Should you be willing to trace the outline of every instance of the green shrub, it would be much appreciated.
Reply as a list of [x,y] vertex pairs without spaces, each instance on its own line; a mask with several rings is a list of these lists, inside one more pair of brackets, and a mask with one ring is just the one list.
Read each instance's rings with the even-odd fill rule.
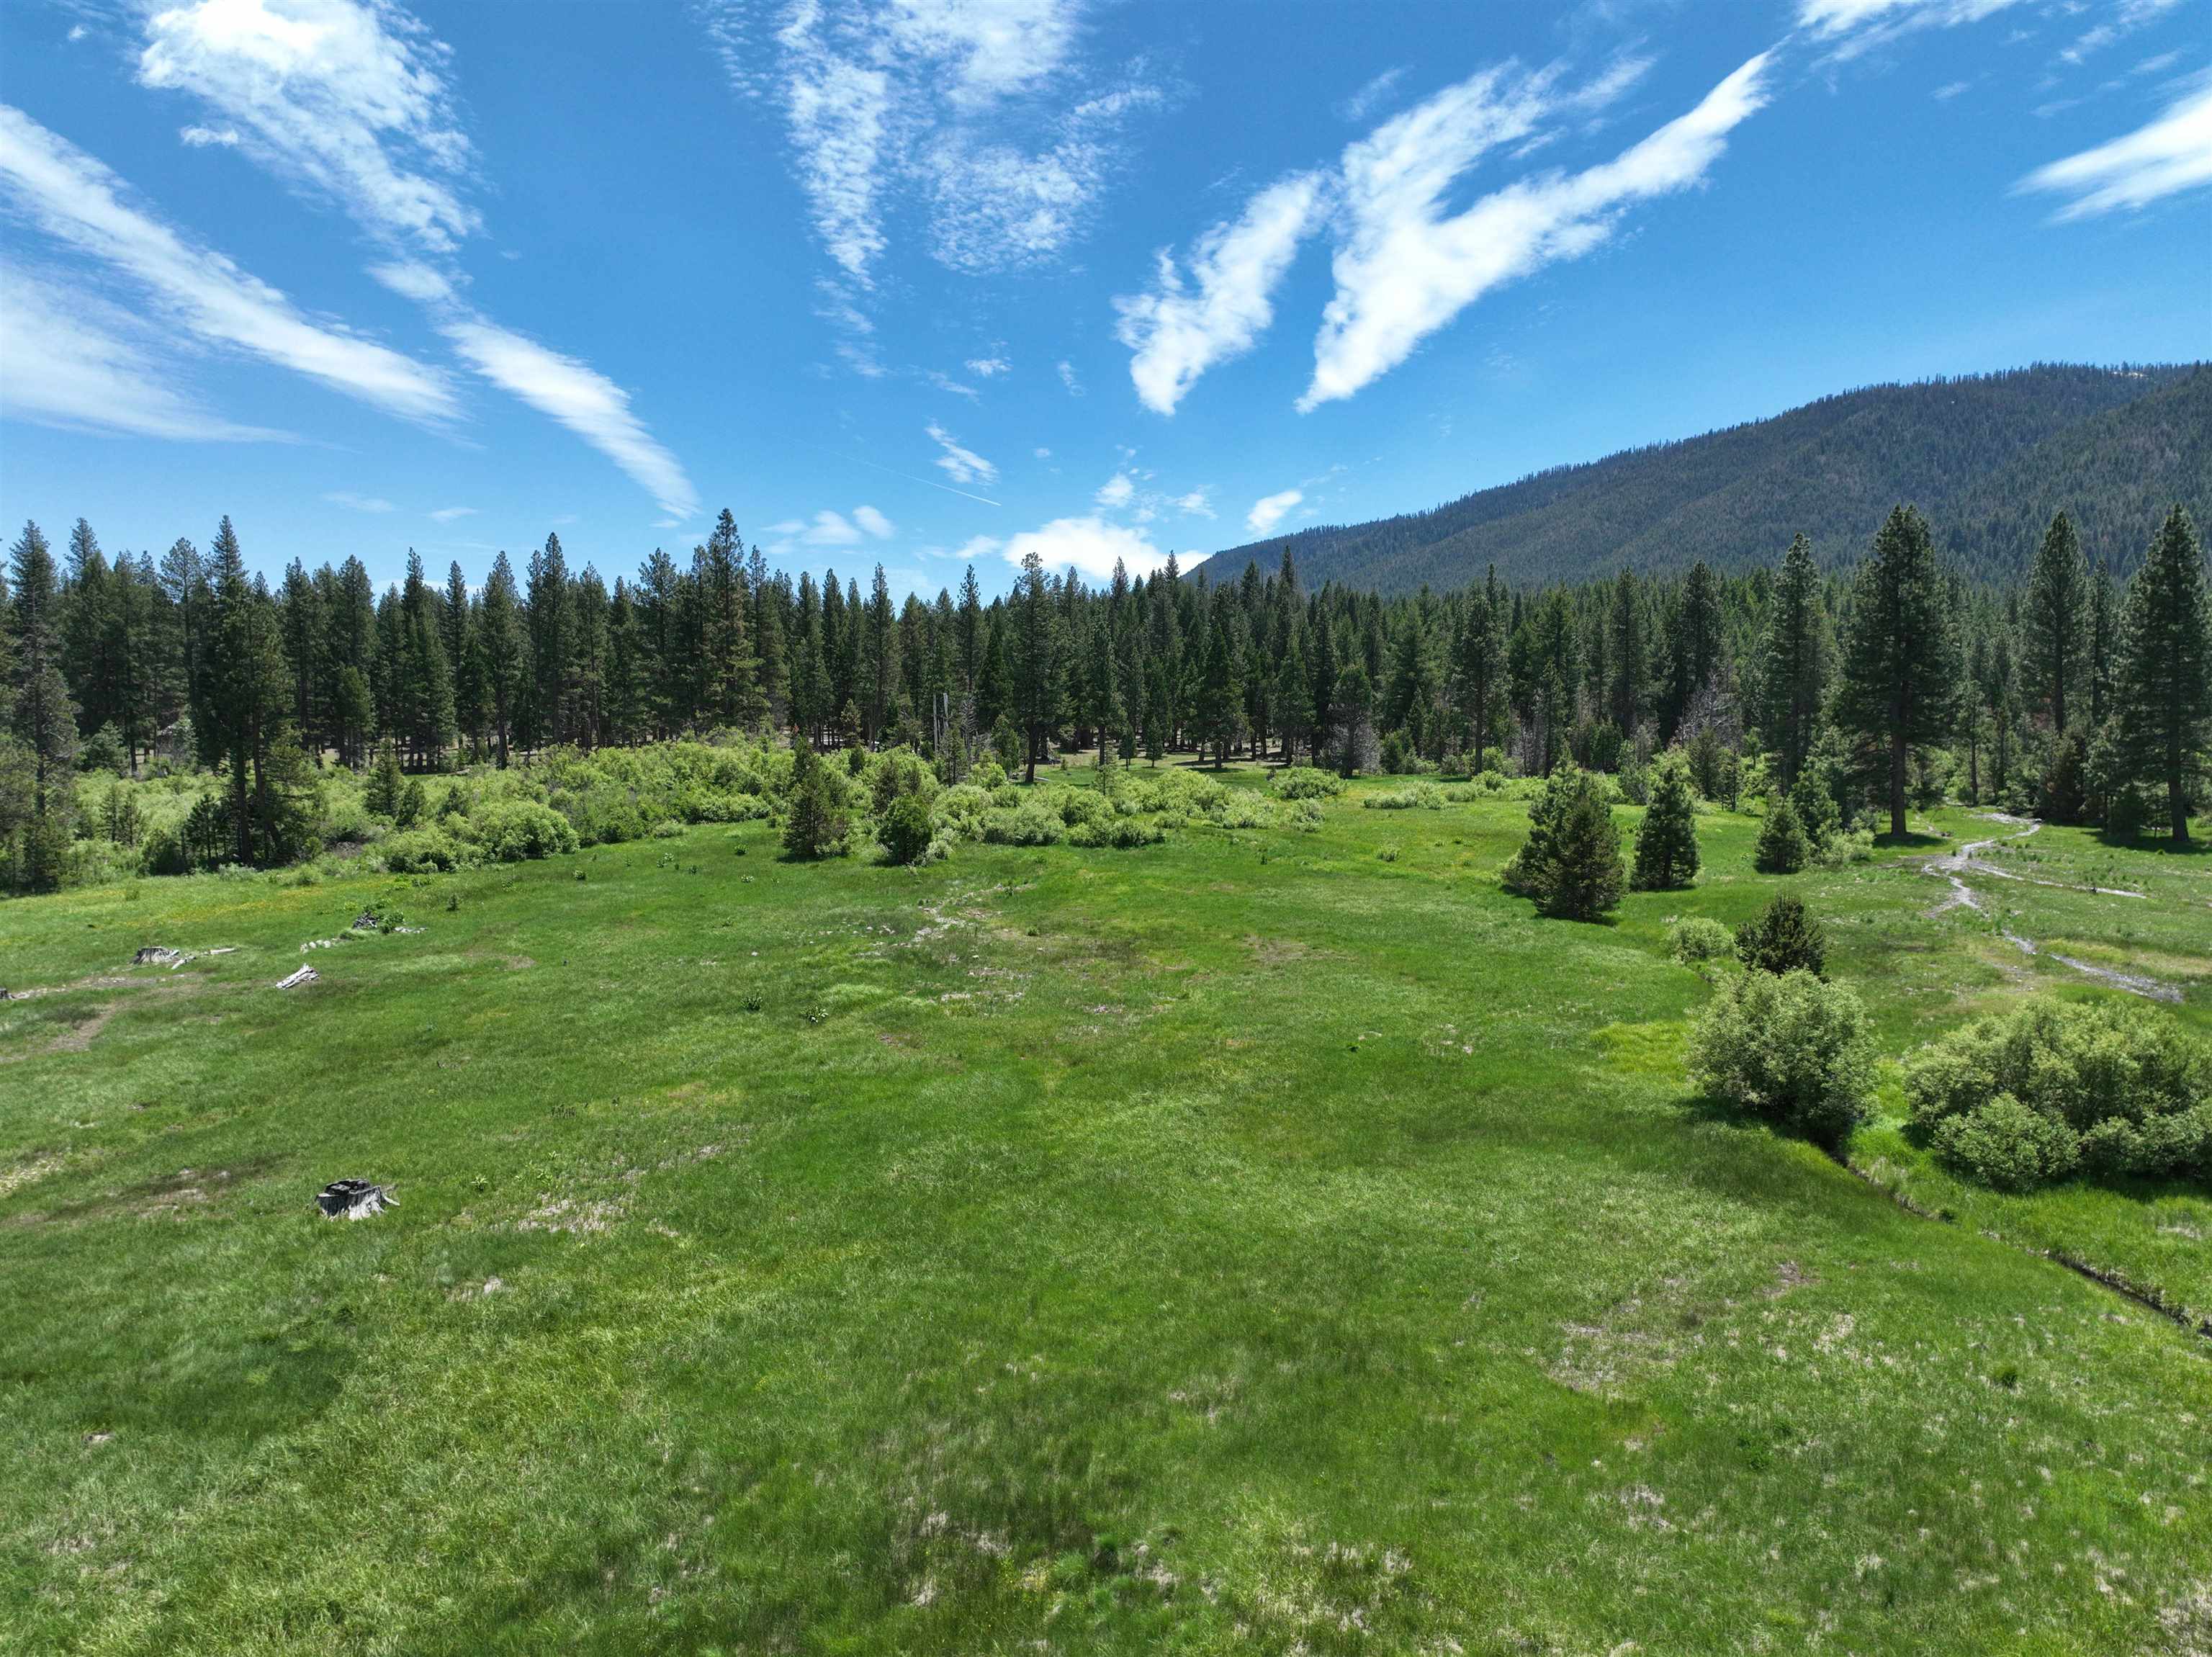
[[1503,873],[1504,889],[1533,898],[1545,914],[1561,918],[1596,919],[1618,905],[1625,879],[1618,833],[1597,779],[1565,760],[1547,781],[1543,793],[1531,809],[1531,834]]
[[[1905,1063],[1905,1090],[1912,1130],[1947,1161],[1967,1174],[2009,1189],[2062,1176],[2077,1167],[2104,1176],[2212,1176],[2212,1050],[2144,1008],[2032,1001],[2008,1014],[1980,1020],[1919,1050]],[[1994,1146],[1999,1135],[2023,1142],[2010,1150]],[[2001,1100],[2012,1107],[1990,1115]]]
[[916,864],[927,861],[934,833],[930,807],[918,793],[904,793],[893,799],[879,821],[878,839],[891,862],[902,865]]
[[987,843],[1021,846],[1056,844],[1066,838],[1066,828],[1059,813],[1042,800],[1025,801],[1012,810],[994,809],[985,819],[981,838]]
[[397,831],[378,844],[374,853],[387,872],[397,874],[444,873],[473,865],[480,855],[477,848],[465,844],[436,827]]
[[1754,850],[1754,866],[1760,873],[1786,874],[1802,872],[1812,851],[1796,811],[1787,797],[1773,800],[1765,818]]
[[156,829],[144,838],[141,863],[145,874],[151,875],[175,875],[189,873],[191,867],[190,854],[177,832],[169,829]]
[[1734,940],[1729,929],[1719,922],[1702,917],[1693,917],[1679,921],[1669,927],[1667,935],[1668,948],[1674,959],[1686,966],[1724,958],[1732,952]]
[[1157,822],[1134,818],[1115,818],[1102,821],[1081,823],[1069,831],[1068,838],[1070,844],[1085,848],[1133,849],[1162,843],[1167,838],[1164,829]]
[[2068,1175],[2081,1160],[2080,1139],[2066,1125],[2023,1105],[2010,1093],[1999,1093],[1985,1105],[1942,1121],[1929,1136],[1937,1158],[1960,1173],[2000,1191],[2023,1191]]
[[660,820],[653,825],[651,831],[652,838],[680,838],[684,832],[684,824],[672,819]]
[[1115,814],[1113,801],[1106,795],[1097,791],[1065,787],[1055,787],[1041,791],[1038,798],[1046,807],[1057,813],[1064,825],[1073,828],[1082,824],[1104,821]]
[[1423,782],[1413,783],[1403,789],[1387,793],[1367,795],[1360,802],[1367,809],[1389,810],[1416,809],[1440,809],[1444,802],[1443,791],[1433,784]]
[[1279,799],[1288,801],[1315,800],[1337,797],[1345,791],[1346,785],[1342,778],[1332,772],[1322,771],[1309,765],[1300,765],[1288,767],[1276,773],[1269,782],[1270,791]]
[[531,800],[511,798],[485,803],[464,825],[465,838],[477,847],[487,862],[510,862],[576,851],[580,844],[577,831],[562,813]]
[[1793,892],[1778,892],[1759,917],[1740,925],[1735,933],[1735,952],[1747,970],[1778,975],[1802,970],[1820,978],[1825,972],[1825,929]]
[[1826,984],[1808,972],[1781,975],[1754,972],[1723,982],[1690,1032],[1690,1074],[1711,1093],[1805,1135],[1831,1149],[1838,1149],[1869,1112],[1866,1098],[1875,1057],[1863,1008],[1850,989]]

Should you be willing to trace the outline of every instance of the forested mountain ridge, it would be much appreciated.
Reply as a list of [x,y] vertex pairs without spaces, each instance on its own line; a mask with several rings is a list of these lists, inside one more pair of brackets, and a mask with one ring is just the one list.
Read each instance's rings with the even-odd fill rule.
[[1541,472],[1419,513],[1348,526],[1320,527],[1226,550],[1202,565],[1215,580],[1234,576],[1252,557],[1271,567],[1287,541],[1305,577],[1389,594],[1478,580],[1492,562],[1513,582],[1570,582],[1620,569],[1676,572],[1699,560],[1729,572],[1769,563],[1802,531],[1826,568],[1855,561],[1893,504],[1912,501],[1940,527],[1948,554],[1971,576],[2002,580],[2023,571],[2044,525],[2061,508],[2074,516],[2090,557],[2124,571],[2141,553],[2166,504],[2212,496],[2212,364],[2106,369],[2063,365],[1842,393],[1770,418]]

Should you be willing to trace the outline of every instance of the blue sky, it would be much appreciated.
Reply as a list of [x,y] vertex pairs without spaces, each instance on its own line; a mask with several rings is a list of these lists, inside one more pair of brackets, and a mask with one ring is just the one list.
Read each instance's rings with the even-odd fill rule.
[[723,506],[785,567],[887,568],[896,586],[933,593],[970,558],[992,591],[1028,549],[1097,576],[1302,526],[1416,509],[1544,466],[1765,415],[1851,385],[2054,361],[2212,357],[2212,13],[2207,0],[1589,0],[1581,4],[1089,3],[1068,0],[401,6],[357,0],[10,0],[0,29],[0,520],[90,521],[110,551],[206,540],[228,511],[258,567],[360,556],[380,582],[400,572],[408,546],[471,575],[559,531],[572,563],[626,574],[657,545],[684,555]]

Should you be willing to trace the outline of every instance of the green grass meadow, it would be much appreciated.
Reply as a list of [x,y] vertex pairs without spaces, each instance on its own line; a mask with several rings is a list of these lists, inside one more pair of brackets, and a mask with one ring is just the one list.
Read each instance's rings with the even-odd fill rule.
[[[2212,1315],[2212,1191],[2074,1185],[2020,1198],[1960,1185],[1905,1140],[1894,1078],[1846,1167],[1692,1095],[1681,1044],[1710,984],[1666,951],[1672,917],[1748,918],[1778,884],[1751,871],[1755,818],[1701,816],[1705,873],[1694,892],[1630,895],[1612,925],[1544,922],[1497,883],[1528,822],[1523,801],[1365,811],[1330,801],[1318,832],[1190,830],[1138,851],[967,845],[927,868],[782,862],[768,825],[720,827],[445,877],[148,879],[0,906],[0,984],[56,991],[0,1006],[0,1647],[25,1653],[2174,1653],[2212,1645],[2212,1341],[2044,1256],[2075,1258],[2200,1318]],[[1944,810],[1921,846],[1798,877],[1889,1057],[2026,994],[2114,996],[1958,909],[1913,854],[2003,831]],[[2212,859],[2125,850],[2051,827],[2008,854],[2037,878],[2147,889],[2145,900],[1978,879],[2016,931],[2183,986],[2171,1016],[2212,1036]],[[313,1193],[342,1174],[389,1183],[401,1205],[358,1224],[323,1220]],[[423,929],[314,949],[377,899]],[[165,970],[126,965],[152,943],[234,951]]]

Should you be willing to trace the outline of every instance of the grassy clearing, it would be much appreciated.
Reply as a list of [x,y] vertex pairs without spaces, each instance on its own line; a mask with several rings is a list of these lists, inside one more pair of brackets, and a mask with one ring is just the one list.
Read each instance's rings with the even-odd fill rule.
[[[1812,1149],[1699,1106],[1680,1081],[1680,1033],[1708,988],[1665,953],[1670,917],[1748,917],[1776,884],[1750,870],[1753,819],[1705,816],[1698,890],[1632,896],[1613,927],[1539,922],[1495,885],[1527,822],[1518,801],[1363,811],[1359,789],[1326,806],[1321,831],[1193,829],[1141,851],[969,846],[923,870],[780,862],[765,825],[720,827],[434,880],[198,878],[97,889],[0,908],[5,981],[58,992],[0,1007],[0,1255],[14,1313],[0,1325],[0,1628],[20,1649],[98,1652],[975,1651],[1611,1650],[2156,1651],[2212,1577],[2212,1367],[2205,1342],[2014,1246],[2067,1248],[2209,1305],[2204,1191],[2065,1189],[2025,1199],[1954,1190],[1886,1124],[1862,1134],[1856,1159],[1963,1223],[1918,1220]],[[1800,879],[1891,1053],[2028,990],[2105,996],[1958,911],[1928,919],[1946,887],[1888,853]],[[2018,923],[2199,968],[2174,1015],[2206,1027],[2205,935],[2148,916],[2098,932],[2063,891],[2008,891]],[[403,1206],[358,1226],[317,1218],[313,1189],[349,1173],[392,1183]],[[376,897],[427,929],[313,951]],[[167,970],[121,965],[149,942],[237,950]],[[292,993],[269,987],[304,959],[324,981]]]

